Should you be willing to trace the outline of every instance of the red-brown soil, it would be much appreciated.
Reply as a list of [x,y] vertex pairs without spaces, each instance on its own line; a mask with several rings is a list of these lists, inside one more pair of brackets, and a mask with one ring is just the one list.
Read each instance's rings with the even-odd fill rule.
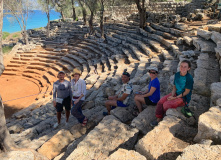
[[[22,109],[27,107],[34,102],[37,95],[36,95],[33,94],[38,94],[39,92],[39,87],[34,83],[25,79],[24,79],[20,76],[8,76],[4,75],[0,77],[0,93],[2,97],[4,106],[5,108],[5,114],[6,118],[12,117],[11,116],[12,114]],[[32,95],[34,95],[34,96],[30,96],[31,94]],[[26,98],[22,98],[20,97],[24,97]],[[26,97],[27,96],[29,96],[31,97]],[[22,99],[17,99],[20,98],[21,98]]]

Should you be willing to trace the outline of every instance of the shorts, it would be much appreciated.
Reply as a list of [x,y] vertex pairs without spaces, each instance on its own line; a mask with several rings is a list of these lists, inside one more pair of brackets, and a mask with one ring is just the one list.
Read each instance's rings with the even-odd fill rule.
[[150,97],[144,97],[144,98],[146,105],[156,105],[158,103],[154,103],[148,98]]
[[120,107],[128,107],[128,105],[126,105],[121,101],[117,101],[117,106]]
[[62,104],[60,103],[56,103],[56,108],[57,112],[62,112],[63,110],[63,106],[65,106],[65,110],[68,111],[72,110],[71,109],[71,99],[69,95],[68,97],[64,98]]

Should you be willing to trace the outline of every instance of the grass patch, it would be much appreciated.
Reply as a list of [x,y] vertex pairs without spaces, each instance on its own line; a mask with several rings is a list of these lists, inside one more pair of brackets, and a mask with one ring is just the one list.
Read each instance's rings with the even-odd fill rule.
[[40,28],[35,28],[32,30],[39,31],[37,30],[42,30],[44,28],[42,27],[38,27]]
[[7,32],[3,32],[2,37],[4,41],[5,39],[11,34]]
[[18,33],[16,33],[11,36],[14,38],[15,38],[19,37]]
[[13,46],[4,46],[6,47],[2,47],[3,54],[7,54],[8,53],[12,50]]

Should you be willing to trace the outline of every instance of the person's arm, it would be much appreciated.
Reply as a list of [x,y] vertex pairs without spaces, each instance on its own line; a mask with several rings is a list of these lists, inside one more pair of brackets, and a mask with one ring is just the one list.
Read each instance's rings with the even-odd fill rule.
[[168,100],[172,100],[177,98],[175,97],[174,97],[176,93],[176,86],[174,84],[172,91],[172,95],[167,98]]
[[151,87],[150,91],[147,93],[141,96],[146,97],[152,96],[152,95],[156,90],[156,88],[155,87]]
[[124,94],[120,97],[116,99],[119,101],[124,101],[127,97],[129,94],[123,93]]
[[56,107],[56,99],[57,87],[56,88],[55,84],[53,84],[53,106]]
[[184,97],[189,94],[190,90],[190,89],[185,88],[185,91],[181,94],[177,96],[176,97],[176,98],[180,98]]

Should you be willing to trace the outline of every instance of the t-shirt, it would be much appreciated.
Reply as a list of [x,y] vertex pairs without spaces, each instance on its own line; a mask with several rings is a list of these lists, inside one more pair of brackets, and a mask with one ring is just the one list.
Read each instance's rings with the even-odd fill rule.
[[68,96],[72,97],[71,84],[69,81],[65,80],[62,82],[61,83],[58,79],[58,81],[54,82],[53,87],[53,99],[56,100],[54,99],[59,98],[63,99],[68,97]]
[[157,103],[160,99],[160,83],[158,79],[159,78],[155,78],[155,79],[149,82],[148,91],[149,92],[151,88],[152,87],[156,88],[156,89],[152,95],[148,97],[150,98],[149,99],[154,103]]
[[[72,95],[75,97],[79,97],[83,94],[84,95],[81,99],[81,100],[85,100],[86,90],[86,84],[84,80],[80,78],[75,84],[75,82],[73,78],[71,81],[72,91]],[[72,98],[73,102],[74,101],[77,100]]]
[[186,90],[184,89],[190,89],[190,92],[184,97],[182,98],[188,103],[189,103],[191,99],[192,92],[193,86],[194,80],[193,82],[193,78],[188,72],[185,76],[181,76],[180,73],[181,72],[177,72],[175,75],[174,82],[175,87],[176,85],[176,94],[177,96],[181,94]]
[[130,83],[125,83],[127,84],[123,84],[122,86],[118,97],[123,97],[121,96],[125,93],[129,95],[127,97],[123,102],[123,104],[128,105],[129,99],[131,98],[132,90],[133,92],[132,84]]

